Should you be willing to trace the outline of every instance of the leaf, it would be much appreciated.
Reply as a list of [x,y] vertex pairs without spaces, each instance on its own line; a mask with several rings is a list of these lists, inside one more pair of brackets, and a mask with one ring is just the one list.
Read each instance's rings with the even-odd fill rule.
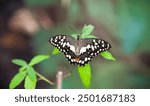
[[82,33],[86,31],[87,25],[85,24],[82,30]]
[[84,65],[86,66],[78,66],[78,72],[82,81],[83,84],[85,88],[89,88],[91,83],[91,69],[89,64]]
[[25,80],[25,84],[24,85],[25,89],[35,89],[36,85],[36,81],[32,81],[29,77],[30,76],[26,76]]
[[27,70],[28,76],[31,80],[32,81],[36,81],[37,80],[36,73],[33,67],[28,67]]
[[54,47],[52,54],[55,55],[59,54],[61,51],[59,49],[55,48]]
[[44,60],[48,59],[49,58],[51,57],[47,55],[38,55],[33,58],[32,59],[29,64],[29,66],[32,66],[41,62]]
[[99,38],[93,35],[87,35],[85,36],[81,36],[81,38]]
[[20,66],[26,66],[27,64],[24,60],[20,59],[13,59],[12,62],[13,63]]
[[94,27],[95,26],[91,25],[86,26],[86,24],[83,28],[81,37],[82,36],[86,36],[90,35],[94,28]]
[[78,34],[72,34],[71,36],[76,39],[78,38]]
[[19,72],[24,71],[27,67],[28,66],[24,66],[19,68]]
[[106,59],[113,60],[115,61],[115,59],[110,52],[106,51],[102,52],[99,54]]
[[24,79],[26,75],[26,71],[22,71],[18,73],[12,78],[12,79],[9,85],[9,88],[12,89],[19,85]]

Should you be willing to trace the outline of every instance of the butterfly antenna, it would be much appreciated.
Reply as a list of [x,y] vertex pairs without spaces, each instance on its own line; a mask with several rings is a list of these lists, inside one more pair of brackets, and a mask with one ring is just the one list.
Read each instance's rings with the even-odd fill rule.
[[70,25],[69,27],[76,35],[77,33]]
[[73,32],[78,35],[77,38],[78,40],[80,38],[80,34],[77,34],[77,33],[70,25],[69,27]]

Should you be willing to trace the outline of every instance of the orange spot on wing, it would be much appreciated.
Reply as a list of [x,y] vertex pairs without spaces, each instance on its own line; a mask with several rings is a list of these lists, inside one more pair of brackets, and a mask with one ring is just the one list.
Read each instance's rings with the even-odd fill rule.
[[78,58],[77,56],[75,59],[76,62],[79,62],[80,60],[79,56]]

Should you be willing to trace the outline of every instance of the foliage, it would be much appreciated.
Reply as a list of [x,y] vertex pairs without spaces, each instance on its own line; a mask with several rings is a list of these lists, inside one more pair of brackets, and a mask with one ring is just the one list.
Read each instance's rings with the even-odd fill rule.
[[110,60],[114,60],[115,62],[115,59],[110,52],[106,51],[102,52],[99,54],[106,59]]
[[49,58],[49,56],[45,55],[40,55],[33,57],[33,58],[29,63],[28,65],[24,60],[18,59],[13,59],[12,62],[13,63],[19,66],[21,66],[19,69],[19,71],[12,79],[10,83],[9,88],[12,89],[16,87],[24,80],[25,80],[25,81],[24,85],[25,89],[34,89],[36,87],[37,79],[37,73],[34,69],[33,67],[34,65],[39,63]]
[[[19,71],[12,79],[10,83],[9,88],[12,89],[16,87],[24,80],[25,80],[24,87],[26,89],[35,89],[37,81],[37,76],[46,81],[47,83],[52,84],[54,84],[48,80],[40,74],[36,72],[34,68],[32,67],[35,65],[51,57],[47,55],[39,55],[34,57],[33,57],[29,63],[27,65],[27,62],[23,60],[19,59],[13,59],[12,62],[13,63],[19,66],[20,66]],[[78,72],[82,81],[83,84],[85,88],[89,88],[91,84],[91,71],[90,64],[85,64],[85,66],[78,66]],[[82,30],[82,32],[80,36],[82,38],[97,38],[96,36],[92,35],[91,34],[94,28],[94,26],[90,25],[85,25]],[[99,54],[106,59],[112,60],[116,60],[115,59],[111,54],[110,52],[106,51]],[[52,53],[54,55],[58,54],[60,53],[59,49],[55,48],[54,49]],[[72,34],[71,36],[75,38],[76,39],[78,35],[79,34]]]
[[[113,44],[112,48],[116,52],[114,52],[118,57],[116,62],[112,62],[96,61],[99,59],[93,59],[95,60],[89,64],[92,65],[92,77],[91,88],[150,88],[150,83],[149,85],[150,80],[148,75],[149,69],[146,65],[142,65],[144,60],[148,61],[149,59],[142,54],[146,54],[149,55],[150,50],[149,43],[150,35],[149,37],[150,31],[149,32],[150,24],[150,11],[149,13],[150,8],[149,4],[150,4],[149,0],[116,0],[112,2],[112,0],[95,0],[94,2],[91,0],[71,0],[71,2],[67,1],[70,3],[67,8],[61,8],[61,2],[57,2],[58,0],[48,0],[50,1],[57,1],[49,4],[47,0],[43,1],[39,0],[25,0],[32,8],[37,9],[39,5],[39,7],[44,9],[48,7],[51,11],[57,9],[56,15],[49,15],[51,19],[56,19],[60,18],[63,20],[57,20],[53,21],[55,26],[51,26],[47,29],[41,28],[32,39],[32,43],[36,54],[49,54],[49,52],[53,47],[48,45],[48,40],[50,36],[61,33],[71,35],[72,33],[66,26],[70,25],[76,27],[76,31],[80,33],[80,26],[87,22],[96,25],[96,33],[100,33],[107,36]],[[72,72],[72,76],[67,78],[63,80],[63,88],[82,88],[82,84],[78,75],[78,71],[75,71],[74,68],[65,62],[65,58],[61,55],[53,56],[51,58],[40,64],[40,66],[42,73],[46,73],[46,76],[51,76],[57,68],[58,63],[64,64],[60,67],[69,67],[70,71]],[[138,57],[140,54],[140,61],[142,58],[142,62],[139,61],[139,58],[135,63],[135,57]],[[29,2],[27,1],[35,1],[33,2]],[[52,67],[48,69],[47,67]],[[121,68],[114,68],[119,67]]]
[[85,88],[89,88],[91,84],[91,71],[90,64],[86,64],[85,66],[78,66],[78,72],[82,81],[82,82],[85,87]]

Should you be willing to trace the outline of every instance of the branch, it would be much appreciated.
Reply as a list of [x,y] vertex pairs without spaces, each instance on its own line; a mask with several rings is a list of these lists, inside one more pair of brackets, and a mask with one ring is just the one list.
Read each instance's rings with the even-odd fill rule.
[[37,76],[38,76],[43,80],[51,85],[54,85],[54,83],[50,81],[42,75],[40,73],[36,72]]
[[63,76],[63,72],[62,71],[58,71],[56,75],[57,87],[57,89],[61,89],[62,87]]

